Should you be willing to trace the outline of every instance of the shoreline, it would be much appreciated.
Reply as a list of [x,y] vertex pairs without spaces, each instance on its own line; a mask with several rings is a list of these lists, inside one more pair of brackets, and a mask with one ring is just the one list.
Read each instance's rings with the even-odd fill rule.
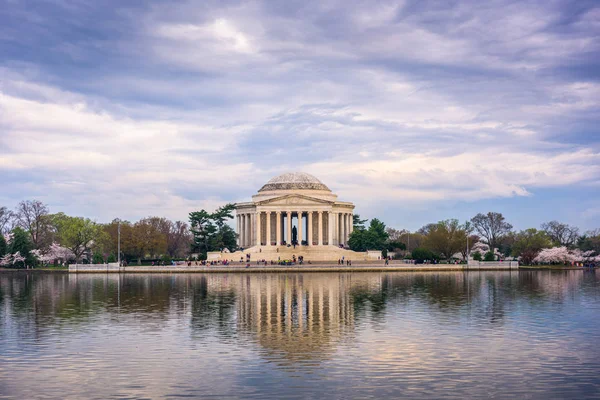
[[326,265],[281,266],[236,266],[174,266],[132,266],[112,268],[59,268],[17,269],[0,268],[0,272],[48,272],[71,273],[112,273],[116,274],[129,273],[245,273],[275,273],[330,272],[424,272],[447,271],[463,272],[486,271],[505,271],[512,272],[542,270],[587,270],[583,267],[545,266],[521,266],[517,268],[477,267],[467,268],[463,265],[428,265],[424,266],[406,265],[374,265],[365,264],[350,266]]

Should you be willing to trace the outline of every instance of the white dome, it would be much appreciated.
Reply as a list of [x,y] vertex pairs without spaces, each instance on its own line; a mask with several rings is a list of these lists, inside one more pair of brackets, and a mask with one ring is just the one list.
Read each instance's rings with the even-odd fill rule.
[[307,173],[299,172],[295,172],[291,173],[285,173],[275,177],[268,181],[259,191],[259,192],[275,190],[289,190],[293,189],[316,190],[321,190],[330,191],[330,189],[317,178]]

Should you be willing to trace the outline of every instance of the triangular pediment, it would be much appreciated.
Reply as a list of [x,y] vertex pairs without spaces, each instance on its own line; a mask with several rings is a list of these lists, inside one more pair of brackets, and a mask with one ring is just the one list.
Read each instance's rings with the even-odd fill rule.
[[259,205],[311,205],[309,204],[323,205],[325,204],[330,205],[334,203],[334,202],[313,197],[304,195],[290,194],[282,196],[261,201],[254,204]]

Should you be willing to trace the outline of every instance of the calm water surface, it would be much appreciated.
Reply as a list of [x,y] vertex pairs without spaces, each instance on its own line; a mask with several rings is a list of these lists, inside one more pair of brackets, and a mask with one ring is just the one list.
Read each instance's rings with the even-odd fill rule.
[[579,271],[538,271],[528,272],[241,274],[70,275],[66,273],[0,273],[0,398],[101,398],[161,398],[176,397],[276,399],[287,398],[491,398],[530,399],[600,398],[600,273]]

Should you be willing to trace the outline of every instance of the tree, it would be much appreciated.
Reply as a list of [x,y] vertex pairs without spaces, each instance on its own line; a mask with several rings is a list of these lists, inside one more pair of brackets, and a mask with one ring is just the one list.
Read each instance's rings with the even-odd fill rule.
[[512,253],[514,244],[516,241],[516,233],[512,231],[501,237],[498,243],[498,248],[499,253],[508,258]]
[[165,253],[167,249],[167,238],[161,231],[159,219],[155,217],[153,218],[146,218],[139,221],[134,224],[131,233],[132,234],[131,241],[133,253],[134,253],[138,260],[138,264],[141,264],[141,259],[147,255],[148,255],[152,258],[156,258]]
[[57,236],[61,245],[69,249],[74,254],[77,264],[81,261],[83,255],[89,251],[93,241],[97,239],[101,231],[101,227],[93,221],[89,219],[81,217],[71,217],[59,212],[53,218],[57,231]]
[[190,221],[190,230],[193,236],[193,242],[192,246],[197,252],[201,253],[201,257],[204,259],[209,251],[221,251],[226,248],[231,251],[237,247],[237,236],[232,228],[226,224],[227,220],[232,219],[235,208],[235,204],[230,203],[219,208],[213,213],[209,213],[204,210],[189,213]]
[[559,247],[563,247],[572,248],[576,243],[579,237],[579,229],[575,227],[556,221],[550,221],[541,225],[541,229],[546,232],[546,233],[555,246]]
[[470,220],[474,228],[482,238],[482,239],[492,250],[498,248],[500,239],[509,233],[512,229],[512,225],[506,222],[504,217],[501,213],[489,212],[486,214],[479,213]]
[[487,262],[496,261],[496,255],[491,250],[487,252],[486,252],[483,258],[483,261]]
[[405,235],[407,231],[403,229],[399,230],[394,228],[389,227],[385,229],[388,234],[388,237],[390,241],[400,241],[400,240],[404,234]]
[[423,246],[437,255],[447,259],[451,258],[456,253],[461,252],[467,245],[467,240],[466,231],[455,218],[449,220],[441,221],[435,224],[429,224],[419,230],[425,235]]
[[560,246],[562,247],[557,247],[542,249],[532,262],[538,263],[561,264],[568,264],[572,262],[577,261],[578,257],[574,253],[570,252],[566,246]]
[[533,227],[520,232],[516,236],[516,240],[513,246],[513,256],[520,257],[523,264],[530,265],[533,261],[544,248],[551,246],[551,240],[544,231],[539,231]]
[[370,221],[369,229],[359,229],[352,232],[347,243],[352,250],[363,252],[369,250],[387,250],[387,246],[388,234],[384,223],[378,219],[375,218]]
[[592,251],[596,253],[596,254],[600,254],[600,229],[595,231],[589,231],[579,238],[577,242],[577,246],[581,251],[585,252]]
[[482,255],[480,251],[476,251],[472,253],[473,257],[473,260],[478,261],[483,261],[483,259]]
[[6,255],[8,249],[7,248],[8,246],[5,238],[3,234],[0,234],[0,258]]
[[427,260],[431,261],[439,258],[431,251],[425,248],[417,248],[412,251],[411,256],[413,260],[415,260],[416,265],[417,264],[421,264],[425,261]]
[[61,246],[57,243],[52,243],[45,252],[40,255],[39,260],[45,263],[49,263],[66,262],[75,258],[75,257],[72,251],[65,247]]
[[463,260],[467,260],[468,255],[472,253],[471,252],[476,243],[480,240],[479,236],[471,234],[469,234],[465,231],[460,235],[464,235],[464,238],[460,238],[463,239],[466,243],[464,244],[466,245],[461,247],[460,252],[462,256]]
[[172,257],[183,257],[189,253],[192,240],[191,234],[188,225],[182,221],[175,221],[177,222],[168,221],[168,223],[165,227],[166,229],[162,232],[166,235],[167,243],[167,253]]
[[367,221],[366,219],[361,219],[359,214],[353,214],[353,228],[354,232],[356,230],[365,229],[365,225]]
[[45,245],[44,240],[48,238],[48,234],[51,227],[48,208],[45,204],[38,200],[29,200],[20,202],[15,213],[17,224],[31,235],[31,241],[35,249],[41,248]]
[[7,207],[0,207],[0,235],[4,235],[9,233],[13,229],[15,220],[15,216],[13,212],[7,209]]
[[217,231],[217,227],[212,220],[212,215],[203,209],[199,211],[189,213],[191,229],[190,230],[193,236],[193,248],[202,255],[202,259],[206,257],[207,252],[211,250],[210,242]]
[[4,257],[11,257],[11,265],[19,267],[32,266],[34,265],[36,260],[31,253],[33,248],[29,234],[20,227],[15,227],[11,233],[7,251]]

